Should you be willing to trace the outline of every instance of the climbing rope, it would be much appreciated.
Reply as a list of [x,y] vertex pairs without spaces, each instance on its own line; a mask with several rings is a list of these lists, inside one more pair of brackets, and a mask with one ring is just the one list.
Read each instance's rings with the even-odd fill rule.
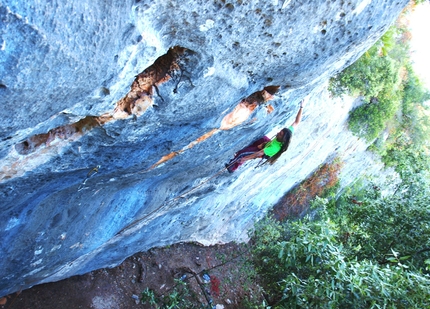
[[[207,179],[199,184],[191,188],[185,192],[165,202],[157,208],[152,211],[148,214],[141,218],[133,222],[119,231],[116,235],[122,234],[125,231],[136,225],[136,224],[140,223],[161,209],[178,200],[179,199],[183,198],[187,195],[199,188],[213,179],[225,172],[230,167],[237,162],[237,160],[241,158],[241,156],[239,156],[233,160],[223,168]],[[250,153],[246,153],[247,156]],[[260,164],[261,160],[258,166],[257,164],[257,168]],[[148,172],[148,169],[144,170]]]
[[122,234],[125,231],[129,229],[137,224],[142,222],[161,209],[167,206],[171,203],[172,203],[194,191],[208,182],[214,178],[218,176],[227,170],[228,167],[225,167],[206,180],[195,186],[183,193],[165,202],[157,208],[152,211],[143,217],[133,222],[119,231],[116,235]]
[[[187,195],[201,187],[227,170],[241,158],[245,156],[254,153],[248,152],[250,153],[243,153],[238,156],[231,161],[224,167],[213,175],[204,181],[197,185],[191,188],[185,192],[165,202],[155,209],[143,217],[133,222],[125,227],[119,231],[116,235],[122,234],[125,231],[129,229],[137,224],[142,222],[161,209],[178,200],[179,199],[183,198]],[[97,166],[91,170],[81,185],[79,186],[78,191],[80,191],[85,188],[84,186],[89,177],[98,172],[99,167],[101,166]],[[133,175],[139,173],[144,173],[149,171],[153,169],[151,165],[151,167],[145,169],[137,172],[128,174],[123,176],[128,176]],[[256,168],[264,164],[262,162],[263,158],[259,163],[255,168]],[[275,135],[271,140],[276,137]]]

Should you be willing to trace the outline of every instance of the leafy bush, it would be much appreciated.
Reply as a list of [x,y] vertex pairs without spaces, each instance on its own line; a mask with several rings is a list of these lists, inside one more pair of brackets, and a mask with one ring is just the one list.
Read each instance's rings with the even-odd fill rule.
[[364,137],[369,141],[375,139],[384,129],[388,120],[392,119],[396,112],[400,106],[400,82],[399,73],[401,68],[399,63],[387,56],[380,56],[378,51],[379,47],[374,46],[356,62],[339,74],[336,78],[332,79],[330,88],[334,94],[339,95],[346,93],[353,96],[362,95],[367,104],[362,105],[350,112],[349,126],[352,132],[359,136]]
[[400,100],[396,93],[390,94],[392,95],[385,94],[375,101],[360,106],[350,112],[349,123],[348,121],[349,128],[355,135],[363,137],[369,142],[377,138],[385,128],[388,121],[393,118],[400,105]]
[[338,96],[343,94],[347,94],[355,96],[362,95],[368,100],[373,97],[378,97],[379,93],[385,89],[391,87],[399,83],[399,76],[398,76],[400,65],[388,56],[380,56],[379,52],[380,48],[377,44],[374,46],[354,63],[331,80],[329,88],[334,95]]
[[423,152],[416,154],[412,148],[407,149],[411,151],[402,152],[393,158],[402,180],[382,187],[370,184],[363,188],[359,187],[348,189],[337,202],[317,198],[312,208],[319,210],[313,221],[306,217],[301,220],[282,223],[268,218],[257,224],[252,236],[253,242],[252,256],[255,267],[260,276],[270,304],[272,308],[430,308],[430,278],[429,274],[430,256],[430,158]]
[[410,138],[411,143],[421,145],[428,141],[428,137],[430,134],[428,125],[430,121],[428,113],[426,115],[426,107],[422,104],[426,101],[430,100],[430,92],[425,89],[423,85],[410,66],[407,66],[407,77],[403,84],[403,91],[401,117],[399,120],[400,124],[398,130],[397,135],[402,136],[405,132]]
[[[430,304],[426,296],[430,295],[430,280],[426,277],[410,273],[401,266],[381,266],[369,260],[358,261],[347,256],[339,239],[335,224],[327,220],[315,222],[306,221],[294,223],[290,229],[292,234],[290,240],[283,243],[279,256],[281,261],[283,260],[290,273],[283,281],[284,287],[284,298],[282,302],[284,308],[375,308],[380,307],[403,308],[415,308]],[[422,294],[415,294],[420,286]]]
[[196,301],[194,299],[190,294],[190,291],[186,283],[181,280],[175,280],[176,284],[173,288],[170,293],[161,297],[157,297],[152,289],[147,288],[142,292],[141,297],[141,302],[144,304],[148,303],[152,308],[161,309],[167,309],[198,308],[206,308],[202,305],[196,305]]
[[262,284],[268,293],[268,297],[271,299],[279,299],[282,295],[282,291],[279,287],[278,283],[283,279],[285,274],[283,266],[277,263],[277,257],[279,253],[279,243],[284,238],[285,230],[282,224],[270,217],[267,217],[256,223],[255,228],[250,235],[252,239],[252,260],[254,264],[254,267],[260,277]]
[[282,236],[269,232],[281,229],[281,224],[267,219],[264,225],[260,225],[256,233],[267,237],[268,233],[276,237],[261,244],[257,236],[254,252],[254,261],[261,275],[266,283],[266,292],[271,296],[272,308],[424,308],[430,306],[430,277],[407,269],[401,262],[400,258],[393,263],[380,265],[374,261],[366,259],[360,260],[350,254],[349,250],[345,249],[336,224],[328,219],[316,221],[305,219],[289,223],[288,230],[284,228]]

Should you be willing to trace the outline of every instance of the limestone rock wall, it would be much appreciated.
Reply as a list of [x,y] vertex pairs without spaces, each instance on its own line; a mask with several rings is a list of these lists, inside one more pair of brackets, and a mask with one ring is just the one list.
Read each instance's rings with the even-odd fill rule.
[[[380,168],[369,155],[363,155],[366,146],[345,130],[344,124],[353,102],[332,99],[324,89],[328,78],[355,60],[377,40],[395,19],[408,1],[376,0],[223,1],[144,1],[26,1],[0,0],[0,207],[1,268],[0,295],[104,267],[115,266],[134,252],[182,241],[195,241],[206,244],[246,240],[247,230],[290,188],[309,174],[330,156],[341,155],[348,163],[344,173],[344,183],[350,181],[367,166],[372,170]],[[279,129],[292,123],[300,100],[309,95],[303,121],[295,134],[290,150],[273,166],[256,169],[251,162],[232,175],[222,172],[224,164],[239,149],[263,134],[273,136]],[[261,99],[245,104],[243,100],[261,92],[267,86],[280,86],[275,99],[268,102]],[[224,126],[227,114],[236,121]],[[168,51],[173,49],[183,51],[174,57]]]

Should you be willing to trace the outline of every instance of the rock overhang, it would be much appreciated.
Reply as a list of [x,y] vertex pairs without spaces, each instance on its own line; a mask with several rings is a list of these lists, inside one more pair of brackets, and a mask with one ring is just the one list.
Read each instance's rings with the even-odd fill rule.
[[[206,244],[244,238],[248,227],[270,207],[270,203],[319,164],[327,155],[314,153],[322,147],[305,140],[327,130],[319,118],[310,117],[317,127],[307,136],[295,136],[296,146],[305,147],[306,165],[293,148],[284,169],[292,169],[292,162],[302,167],[293,176],[272,167],[263,172],[246,168],[234,176],[223,175],[165,208],[165,203],[205,181],[218,171],[232,154],[255,138],[285,124],[295,112],[295,103],[312,91],[316,102],[323,104],[316,89],[330,76],[362,54],[387,28],[407,1],[368,1],[274,1],[262,3],[243,1],[232,3],[221,1],[206,2],[142,1],[113,2],[109,8],[101,2],[49,4],[20,5],[14,1],[5,1],[0,7],[0,13],[8,23],[1,56],[5,64],[1,80],[2,104],[8,108],[1,110],[3,170],[21,166],[23,172],[1,182],[3,203],[1,210],[6,220],[1,224],[2,250],[5,257],[2,268],[8,271],[2,279],[1,290],[5,293],[115,264],[137,251],[182,240],[200,241]],[[136,76],[176,45],[192,50],[191,83],[186,80],[176,84],[173,78],[158,86],[162,100],[153,93],[154,105],[138,116],[129,116],[97,126],[75,139],[58,140],[54,147],[40,146],[40,153],[18,154],[13,147],[33,136],[112,111],[119,100],[127,95]],[[269,85],[280,85],[281,89],[273,103],[274,111],[270,114],[258,107],[242,124],[201,139],[204,135],[220,127],[222,120],[245,98]],[[149,171],[162,157],[173,152],[180,153]],[[100,170],[85,181],[89,172],[98,165]],[[150,221],[140,220],[158,208]],[[7,48],[20,45],[18,54]],[[85,189],[78,190],[84,181]]]

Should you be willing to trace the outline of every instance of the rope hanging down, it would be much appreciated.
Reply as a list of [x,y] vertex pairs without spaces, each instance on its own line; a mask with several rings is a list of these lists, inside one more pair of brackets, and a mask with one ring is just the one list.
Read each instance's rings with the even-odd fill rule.
[[202,182],[196,186],[193,187],[187,191],[165,202],[157,208],[152,211],[143,217],[133,222],[119,231],[116,235],[122,234],[125,231],[139,223],[143,221],[158,211],[167,206],[171,203],[176,201],[181,198],[183,198],[190,193],[194,191],[208,182],[221,174],[226,171],[229,166],[223,168],[206,180]]
[[[119,231],[116,235],[122,234],[123,232],[127,230],[146,219],[164,207],[177,200],[184,197],[202,186],[218,176],[224,172],[230,167],[237,162],[237,160],[243,157],[242,154],[233,160],[223,168],[213,175],[206,180],[195,186],[183,193],[165,202],[161,205],[143,217],[133,222],[125,227]],[[97,166],[89,172],[86,178],[83,183],[79,186],[78,191],[82,190],[85,184],[89,177],[98,172],[99,166]],[[152,170],[154,166],[149,167],[151,168],[147,168],[136,173],[145,173]],[[264,165],[265,162],[263,162],[264,158],[262,158],[255,168]],[[135,173],[124,175],[129,176]],[[243,155],[249,155],[248,153]]]

